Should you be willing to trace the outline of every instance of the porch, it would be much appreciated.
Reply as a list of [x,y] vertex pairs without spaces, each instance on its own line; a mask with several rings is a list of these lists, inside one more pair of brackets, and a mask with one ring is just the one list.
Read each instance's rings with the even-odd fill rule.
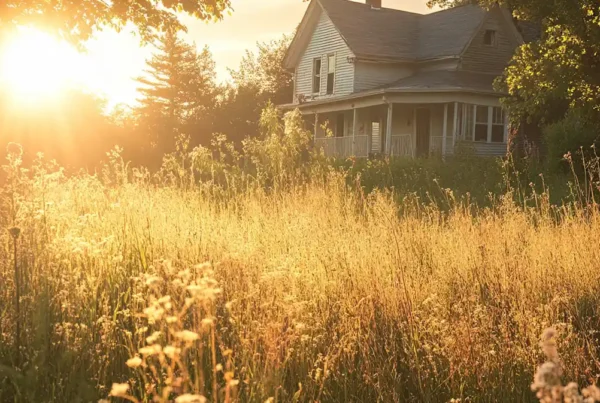
[[442,156],[452,155],[459,147],[470,148],[475,155],[488,156],[500,156],[506,154],[508,126],[505,114],[499,105],[462,102],[428,103],[402,103],[386,102],[382,104],[360,107],[356,104],[345,110],[324,111],[320,113],[316,111],[311,115],[304,115],[309,119],[313,118],[314,146],[322,148],[325,156],[343,158],[355,156],[363,158],[379,154],[396,157],[426,157],[435,155]]

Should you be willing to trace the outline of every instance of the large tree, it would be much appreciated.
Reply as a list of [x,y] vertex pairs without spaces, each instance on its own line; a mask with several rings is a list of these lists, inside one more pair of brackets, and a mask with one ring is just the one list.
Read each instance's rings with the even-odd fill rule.
[[291,40],[291,36],[285,35],[279,39],[266,42],[259,42],[255,51],[247,50],[241,61],[238,69],[230,71],[234,84],[225,87],[216,118],[217,130],[225,134],[232,140],[239,144],[246,137],[253,137],[258,135],[261,112],[269,102],[277,105],[291,102],[293,89],[293,75],[283,67],[283,59]]
[[[561,119],[569,109],[576,109],[596,121],[600,121],[600,1],[594,0],[476,0],[480,4],[487,7],[499,4],[508,8],[517,20],[535,22],[541,24],[543,32],[540,40],[525,44],[518,49],[500,84],[511,95],[504,101],[511,111],[511,116],[520,121],[525,119],[547,123]],[[460,4],[463,0],[429,0],[430,5],[452,6]]]
[[203,20],[220,19],[230,9],[230,0],[1,0],[0,5],[0,27],[14,27],[20,25],[33,25],[56,33],[76,41],[88,39],[93,33],[95,29],[100,29],[107,26],[120,30],[128,23],[132,23],[137,27],[142,39],[148,42],[152,39],[154,30],[185,29],[184,25],[180,21],[177,14],[183,12]]
[[183,41],[174,31],[170,30],[160,37],[156,44],[156,51],[147,62],[146,74],[136,80],[142,85],[138,90],[142,97],[139,100],[139,104],[135,109],[139,128],[138,132],[147,136],[149,141],[159,153],[172,151],[178,134],[197,135],[194,131],[201,125],[205,126],[211,115],[215,96],[215,67],[210,51],[205,47],[201,53],[197,53],[194,46]]

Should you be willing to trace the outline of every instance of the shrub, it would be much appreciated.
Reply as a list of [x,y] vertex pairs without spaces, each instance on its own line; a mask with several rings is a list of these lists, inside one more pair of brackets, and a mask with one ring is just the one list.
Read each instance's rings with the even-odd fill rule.
[[585,161],[592,159],[595,154],[595,149],[591,147],[599,145],[600,128],[598,124],[592,121],[579,111],[575,110],[571,110],[563,120],[545,127],[543,133],[543,139],[547,152],[547,161],[551,169],[555,171],[570,171],[571,165],[565,156],[570,154],[573,161],[573,165],[581,174],[585,165]]

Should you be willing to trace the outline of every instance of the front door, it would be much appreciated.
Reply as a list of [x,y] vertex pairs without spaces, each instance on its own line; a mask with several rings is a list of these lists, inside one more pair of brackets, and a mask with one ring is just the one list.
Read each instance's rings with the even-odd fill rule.
[[430,119],[431,117],[429,108],[420,108],[416,110],[416,157],[425,157],[429,155],[430,143]]

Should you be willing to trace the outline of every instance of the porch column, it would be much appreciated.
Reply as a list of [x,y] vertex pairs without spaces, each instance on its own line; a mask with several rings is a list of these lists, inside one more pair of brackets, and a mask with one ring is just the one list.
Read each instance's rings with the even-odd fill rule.
[[385,154],[389,156],[391,155],[391,139],[392,133],[393,111],[393,104],[388,102],[387,116],[386,135]]
[[443,128],[442,137],[443,135],[442,142],[442,157],[445,157],[446,153],[447,133],[447,129],[448,109],[448,104],[447,102],[444,106]]
[[352,137],[353,135],[352,144],[352,153],[354,157],[355,155],[355,143],[357,128],[358,123],[357,120],[357,111],[356,107],[353,106],[353,122]]
[[454,117],[453,126],[452,141],[452,145],[454,149],[456,141],[457,135],[458,114],[458,102],[455,102],[454,105]]

